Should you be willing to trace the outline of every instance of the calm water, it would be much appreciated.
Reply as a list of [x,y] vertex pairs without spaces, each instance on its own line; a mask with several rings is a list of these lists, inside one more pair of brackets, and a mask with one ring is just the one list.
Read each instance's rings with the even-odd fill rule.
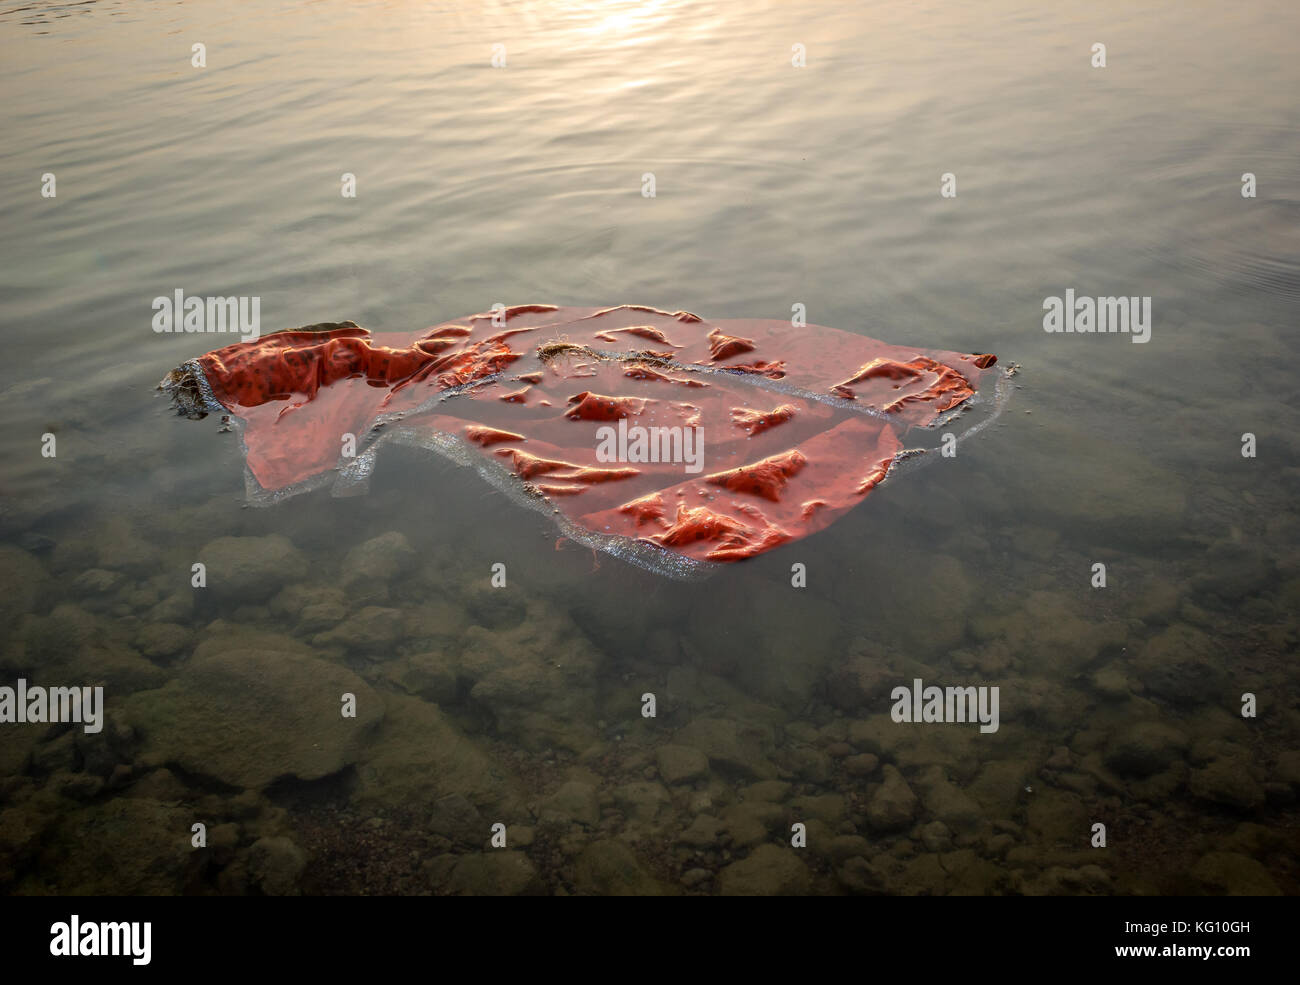
[[[7,892],[462,892],[1291,893],[1299,889],[1297,627],[1296,301],[1300,298],[1300,115],[1294,3],[1083,4],[287,3],[11,3],[1,13],[0,274],[3,681],[105,684],[110,725],[100,736],[9,723],[0,755],[0,886]],[[153,388],[164,372],[212,345],[150,330],[153,297],[186,294],[260,296],[263,331],[346,318],[375,330],[410,330],[504,303],[645,304],[721,317],[785,318],[801,302],[811,320],[903,344],[995,354],[1022,367],[1008,412],[949,463],[887,485],[826,533],[686,587],[555,541],[554,529],[448,464],[395,452],[365,498],[300,497],[268,509],[246,509],[236,436],[171,415]],[[889,690],[914,680],[1001,688],[1001,729],[891,723]],[[1152,297],[1152,341],[1044,333],[1042,300],[1065,293]],[[229,548],[240,592],[194,592],[189,565],[229,536],[261,538]],[[344,733],[334,703],[342,690],[360,695],[362,727]],[[484,849],[490,823],[509,828],[507,849]],[[190,848],[194,821],[209,825],[209,848]],[[792,823],[807,824],[808,848],[789,848]],[[511,572],[504,592],[487,584],[495,562]],[[793,562],[808,565],[808,588],[789,587]]]

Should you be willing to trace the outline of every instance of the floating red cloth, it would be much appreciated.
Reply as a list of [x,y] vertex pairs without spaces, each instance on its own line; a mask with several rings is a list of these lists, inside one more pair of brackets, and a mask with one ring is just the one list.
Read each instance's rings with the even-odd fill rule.
[[934,429],[974,404],[998,373],[995,356],[902,348],[831,328],[758,320],[706,321],[693,314],[633,306],[600,309],[527,305],[475,315],[414,333],[373,334],[351,323],[282,332],[204,354],[172,373],[163,385],[192,417],[220,409],[240,418],[255,493],[295,492],[330,474],[355,472],[382,441],[394,437],[452,454],[500,484],[543,501],[573,538],[606,549],[638,544],[698,561],[739,561],[824,528],[887,477],[915,428]]

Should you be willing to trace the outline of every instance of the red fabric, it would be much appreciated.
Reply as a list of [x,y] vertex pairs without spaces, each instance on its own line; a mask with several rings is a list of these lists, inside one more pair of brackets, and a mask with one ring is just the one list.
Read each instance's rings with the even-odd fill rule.
[[[372,334],[361,328],[282,332],[208,353],[197,360],[219,403],[244,420],[249,469],[264,489],[283,489],[340,465],[344,434],[355,435],[359,449],[378,415],[411,411],[447,388],[500,376],[402,420],[401,424],[449,432],[512,470],[573,521],[594,532],[643,538],[696,559],[727,561],[745,559],[823,528],[860,500],[887,474],[909,428],[926,425],[971,398],[992,371],[996,357],[898,347],[833,329],[778,321],[704,321],[696,316],[632,306],[592,310],[531,305],[506,310],[502,326],[488,312],[411,334]],[[598,427],[700,427],[703,435],[703,472],[688,475],[682,462],[598,462]],[[541,358],[557,342],[621,356],[605,360],[572,350]],[[654,353],[646,362],[629,357],[632,352]],[[735,370],[729,373],[691,371],[696,367]]]

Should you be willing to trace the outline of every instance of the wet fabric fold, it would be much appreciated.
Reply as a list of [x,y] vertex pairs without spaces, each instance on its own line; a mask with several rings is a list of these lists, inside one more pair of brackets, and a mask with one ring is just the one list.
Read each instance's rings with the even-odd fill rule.
[[229,414],[240,424],[252,500],[264,503],[332,482],[340,493],[363,485],[381,445],[393,441],[430,448],[478,471],[518,501],[552,514],[566,536],[670,574],[753,557],[825,528],[897,471],[902,461],[934,453],[944,428],[958,437],[972,433],[1000,409],[1005,374],[994,355],[898,347],[837,329],[771,320],[706,320],[697,315],[629,305],[602,309],[525,305],[471,316],[410,333],[372,333],[350,322],[285,331],[208,352],[171,372],[161,385],[184,415]]

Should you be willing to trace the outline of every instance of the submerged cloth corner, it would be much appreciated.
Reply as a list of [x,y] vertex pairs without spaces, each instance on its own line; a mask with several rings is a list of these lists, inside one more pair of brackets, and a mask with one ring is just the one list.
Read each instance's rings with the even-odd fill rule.
[[441,450],[555,517],[570,538],[656,566],[656,556],[705,565],[749,558],[822,529],[861,500],[905,458],[930,451],[917,438],[979,405],[989,406],[1001,373],[995,356],[898,347],[835,329],[762,320],[707,321],[692,314],[628,305],[604,309],[525,305],[472,316],[413,333],[372,333],[350,322],[285,331],[208,352],[172,372],[162,385],[189,416],[222,411],[241,420],[248,469],[259,493],[280,497],[353,472],[388,438]]

